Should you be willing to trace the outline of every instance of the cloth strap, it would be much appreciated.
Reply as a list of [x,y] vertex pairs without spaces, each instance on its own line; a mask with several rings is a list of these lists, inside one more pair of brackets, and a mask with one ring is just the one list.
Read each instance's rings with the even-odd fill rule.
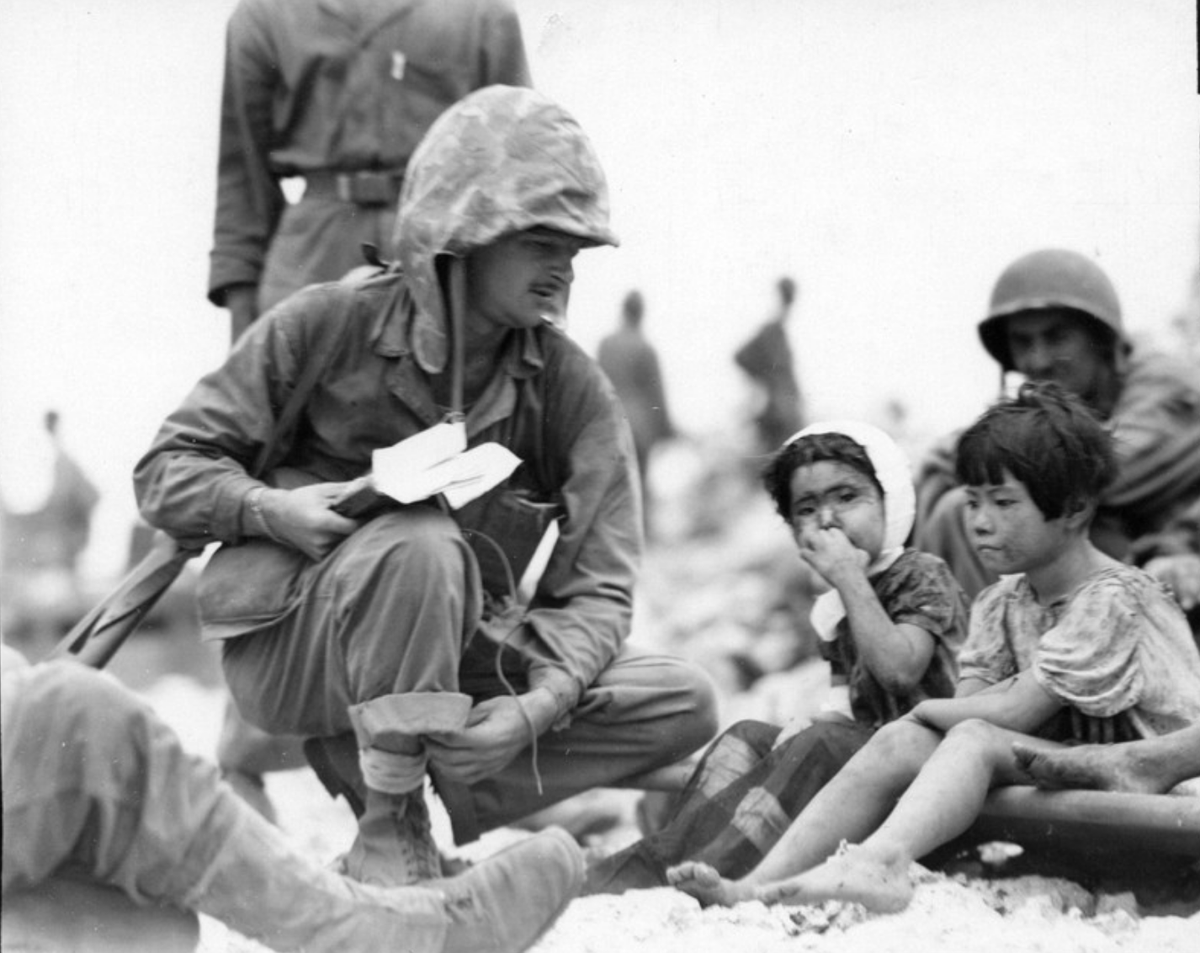
[[427,755],[423,750],[416,754],[395,753],[372,747],[359,749],[359,762],[365,784],[369,788],[390,795],[407,794],[423,785],[428,759]]

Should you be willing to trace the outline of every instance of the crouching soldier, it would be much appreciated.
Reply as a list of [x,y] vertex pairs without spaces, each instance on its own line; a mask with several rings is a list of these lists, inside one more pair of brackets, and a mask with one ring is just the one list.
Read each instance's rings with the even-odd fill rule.
[[[241,715],[270,733],[305,735],[314,763],[359,812],[358,836],[341,862],[343,873],[360,881],[399,886],[441,876],[423,794],[427,774],[445,804],[459,843],[592,787],[610,785],[681,758],[708,741],[715,728],[714,697],[706,675],[689,664],[628,646],[634,579],[641,551],[641,507],[632,441],[616,397],[593,361],[554,325],[565,314],[577,252],[617,241],[609,227],[606,180],[588,140],[566,111],[531,89],[495,86],[473,93],[441,115],[412,158],[397,211],[397,261],[381,276],[356,284],[317,285],[289,298],[252,325],[220,368],[203,378],[163,426],[134,474],[140,509],[147,521],[189,544],[222,542],[202,574],[200,606],[204,635],[222,641],[223,670]],[[345,506],[376,451],[455,417],[460,409],[469,446],[497,442],[522,460],[511,478],[457,511],[432,501],[363,511]],[[531,600],[519,602],[512,586],[548,522],[557,522],[557,539]],[[280,410],[299,398],[301,409],[292,426]]]

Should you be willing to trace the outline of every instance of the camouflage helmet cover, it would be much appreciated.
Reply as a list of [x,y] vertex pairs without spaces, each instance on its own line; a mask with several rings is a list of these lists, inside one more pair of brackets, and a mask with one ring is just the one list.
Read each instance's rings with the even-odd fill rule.
[[1105,345],[1127,351],[1129,346],[1124,332],[1120,304],[1114,287],[1105,273],[1091,260],[1076,252],[1060,249],[1045,249],[1030,253],[1016,260],[1003,271],[993,289],[986,318],[978,326],[978,332],[985,349],[1007,372],[1014,369],[1006,333],[1006,318],[1019,313],[1058,308],[1071,309],[1085,318],[1090,329]]
[[528,88],[494,85],[472,93],[444,112],[428,131],[410,161],[399,203],[394,238],[397,256],[416,311],[411,339],[416,357],[427,373],[441,372],[447,358],[446,313],[434,263],[439,254],[460,257],[509,233],[540,226],[567,233],[593,244],[619,244],[610,228],[607,184],[597,156],[580,126],[566,111],[539,92]]

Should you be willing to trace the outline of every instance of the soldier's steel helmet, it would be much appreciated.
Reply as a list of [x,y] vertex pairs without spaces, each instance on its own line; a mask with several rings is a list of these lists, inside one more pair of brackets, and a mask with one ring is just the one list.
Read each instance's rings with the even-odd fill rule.
[[1030,253],[1016,260],[1005,269],[994,286],[987,315],[977,328],[985,350],[1007,371],[1014,370],[1007,340],[1005,325],[1007,318],[1018,313],[1055,308],[1065,308],[1079,313],[1100,343],[1115,353],[1128,351],[1129,345],[1124,332],[1120,305],[1114,286],[1105,273],[1091,260],[1076,252],[1060,249],[1045,249]]

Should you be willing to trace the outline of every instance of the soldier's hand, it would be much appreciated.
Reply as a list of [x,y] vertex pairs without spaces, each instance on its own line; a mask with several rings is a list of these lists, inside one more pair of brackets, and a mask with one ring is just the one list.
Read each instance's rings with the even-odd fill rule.
[[263,494],[261,502],[264,515],[272,535],[278,540],[292,546],[314,560],[323,558],[358,527],[358,523],[333,511],[332,507],[344,497],[347,483],[321,483],[290,490],[267,489]]
[[240,336],[244,333],[258,316],[257,307],[257,287],[253,285],[236,285],[227,289],[225,293],[225,307],[229,310],[231,321],[231,342],[236,342]]
[[471,784],[493,775],[505,767],[532,743],[534,735],[542,735],[553,716],[553,700],[541,688],[519,696],[500,696],[479,701],[471,710],[466,726],[461,731],[434,733],[423,736],[426,751],[430,759],[449,778]]

